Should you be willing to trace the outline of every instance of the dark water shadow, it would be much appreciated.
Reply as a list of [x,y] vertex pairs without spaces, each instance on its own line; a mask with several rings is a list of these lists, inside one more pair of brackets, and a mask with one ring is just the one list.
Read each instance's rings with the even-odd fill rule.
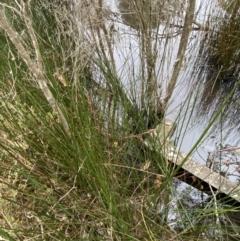
[[[216,112],[225,99],[232,90],[239,80],[240,76],[240,16],[239,11],[240,5],[240,1],[235,1],[235,4],[229,5],[227,9],[221,9],[219,15],[212,18],[210,25],[210,31],[206,32],[203,36],[199,53],[199,57],[195,63],[194,74],[196,83],[203,82],[203,87],[198,105],[197,117],[203,118],[207,116],[212,117]],[[240,86],[239,86],[224,110],[223,117],[222,115],[225,124],[230,125],[239,131],[240,127],[239,119],[240,115],[240,107],[239,103],[240,93]]]

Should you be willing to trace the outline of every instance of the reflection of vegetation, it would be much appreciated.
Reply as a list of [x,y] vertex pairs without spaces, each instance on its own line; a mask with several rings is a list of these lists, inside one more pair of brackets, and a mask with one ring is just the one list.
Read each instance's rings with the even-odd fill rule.
[[[198,78],[204,78],[205,84],[200,103],[201,114],[212,112],[217,109],[224,99],[229,93],[239,79],[240,75],[240,41],[239,43],[240,35],[240,16],[237,12],[240,6],[240,2],[235,0],[235,4],[229,4],[227,9],[225,4],[224,6],[228,11],[222,17],[218,16],[212,19],[212,31],[205,35],[205,39],[202,44],[200,55],[200,62],[196,62],[198,66],[200,63]],[[230,114],[230,121],[232,121],[236,124],[240,124],[236,119],[240,114],[240,107],[238,102],[240,95],[240,90],[238,87],[232,99],[228,104],[229,109],[231,106],[232,110]],[[215,108],[211,108],[214,104]]]
[[157,28],[160,23],[159,21],[164,18],[163,14],[161,14],[162,3],[161,2],[163,1],[159,1],[156,3],[152,4],[150,0],[144,1],[136,1],[120,0],[118,4],[119,8],[121,12],[123,21],[125,24],[138,29],[139,27],[150,28]]
[[181,3],[178,1],[170,0],[172,1],[165,1],[161,0],[153,1],[149,0],[143,1],[133,0],[135,1],[123,0],[119,0],[119,8],[121,12],[122,16],[122,18],[125,24],[137,29],[141,27],[146,28],[144,29],[151,28],[157,28],[163,21],[165,22],[170,18],[173,13],[180,9]]
[[231,14],[235,12],[235,14],[238,10],[239,12],[239,1],[237,0],[218,0],[219,5],[228,13]]
[[[119,0],[118,4],[122,17],[124,23],[136,29],[139,43],[141,68],[140,72],[141,80],[140,108],[146,117],[146,123],[149,128],[156,126],[163,117],[166,110],[166,107],[171,97],[177,81],[184,58],[185,53],[193,20],[195,5],[195,1],[188,2],[187,9],[184,21],[184,24],[175,24],[176,18],[172,18],[184,9],[184,1],[177,1],[173,0],[165,1],[160,0],[154,1],[133,1]],[[159,79],[158,74],[161,68],[164,68],[166,57],[165,53],[162,54],[161,67],[157,67],[157,64],[161,47],[163,46],[167,47],[169,41],[168,37],[172,36],[171,27],[176,27],[178,34],[182,36],[178,48],[177,55],[170,80],[168,82],[166,92],[167,93],[163,94],[164,88],[158,80]],[[160,23],[165,26],[163,38],[159,37],[158,33],[160,30]],[[156,28],[154,32],[152,28]]]

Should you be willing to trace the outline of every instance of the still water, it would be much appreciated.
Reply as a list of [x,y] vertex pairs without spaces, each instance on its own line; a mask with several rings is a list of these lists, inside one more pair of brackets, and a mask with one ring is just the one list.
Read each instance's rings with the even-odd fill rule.
[[[199,118],[195,118],[197,109],[195,106],[196,94],[196,85],[193,84],[193,70],[200,46],[200,41],[203,31],[195,31],[191,32],[184,62],[179,75],[177,84],[167,110],[166,117],[167,118],[178,123],[178,128],[173,138],[183,153],[189,152],[200,136],[208,123],[208,117]],[[125,88],[126,92],[137,95],[135,97],[140,102],[141,94],[142,68],[140,42],[140,37],[136,29],[137,23],[137,19],[132,12],[127,1],[121,0],[119,6],[123,9],[119,9],[114,0],[108,0],[108,4],[115,17],[111,20],[114,27],[114,35],[112,41],[114,56],[117,72]],[[156,44],[157,56],[156,74],[157,80],[163,91],[163,95],[169,80],[170,80],[176,58],[181,35],[177,33],[178,28],[170,28],[163,24],[159,26],[153,21],[152,31],[160,38],[151,40]],[[225,166],[224,162],[230,159],[233,162],[238,161],[238,155],[231,153],[221,153],[221,157],[216,152],[220,144],[224,147],[239,145],[239,138],[236,138],[236,134],[232,128],[222,133],[219,129],[215,129],[210,130],[193,154],[193,158],[199,162],[205,165],[209,155],[220,158],[222,163],[217,164],[219,169],[228,173],[236,174],[237,165]],[[216,6],[217,2],[198,0],[195,12],[196,17],[195,21],[202,25],[206,24],[209,15],[214,15],[217,10]],[[171,12],[166,12],[171,15],[169,18],[172,25],[182,25],[184,16],[180,10],[185,1],[175,1],[170,1],[172,8]],[[233,175],[229,175],[230,180],[237,180]],[[164,13],[164,5],[160,10]]]

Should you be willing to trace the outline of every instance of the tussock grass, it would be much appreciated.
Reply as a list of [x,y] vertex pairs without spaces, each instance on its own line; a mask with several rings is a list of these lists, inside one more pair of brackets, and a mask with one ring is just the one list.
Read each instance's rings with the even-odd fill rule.
[[[125,87],[117,73],[107,26],[104,19],[108,14],[101,12],[105,3],[90,1],[85,5],[55,0],[51,1],[31,2],[0,1],[0,43],[1,51],[0,79],[2,88],[0,94],[0,128],[1,202],[0,235],[6,240],[188,240],[204,237],[210,240],[213,235],[204,223],[215,218],[216,208],[195,207],[193,211],[188,207],[181,204],[182,200],[178,204],[179,221],[177,229],[169,228],[168,221],[172,200],[177,195],[173,186],[173,173],[160,153],[145,148],[143,141],[149,133],[149,118],[153,118],[153,123],[160,120],[163,116],[156,116],[156,111],[152,104],[158,102],[160,97],[149,83],[156,80],[154,70],[156,66],[148,58],[142,61],[148,66],[142,69],[147,75],[145,86],[142,93],[147,90],[145,98],[141,104],[147,108],[139,108],[139,99],[126,93]],[[95,20],[78,12],[80,7],[90,9],[100,20],[97,25]],[[138,32],[143,35],[142,44],[147,43],[147,55],[153,53],[149,43],[149,33],[142,29]],[[179,70],[179,66],[175,66],[175,76]],[[170,98],[175,84],[170,87]],[[151,90],[154,98],[150,98]]]

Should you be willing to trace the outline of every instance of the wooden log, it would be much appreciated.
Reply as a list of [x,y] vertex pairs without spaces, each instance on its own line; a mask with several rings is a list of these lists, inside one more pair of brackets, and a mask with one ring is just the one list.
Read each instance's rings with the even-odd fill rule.
[[173,133],[174,123],[168,120],[163,120],[150,134],[144,141],[145,145],[151,149],[161,153],[165,158],[171,166],[173,166],[175,170],[175,176],[181,180],[196,188],[209,194],[211,194],[211,189],[215,192],[216,196],[221,197],[227,197],[231,203],[240,203],[240,189],[239,185],[231,181],[223,176],[219,173],[215,172],[209,168],[199,163],[195,160],[191,158],[186,158],[186,155],[179,150],[173,143],[170,138]]

